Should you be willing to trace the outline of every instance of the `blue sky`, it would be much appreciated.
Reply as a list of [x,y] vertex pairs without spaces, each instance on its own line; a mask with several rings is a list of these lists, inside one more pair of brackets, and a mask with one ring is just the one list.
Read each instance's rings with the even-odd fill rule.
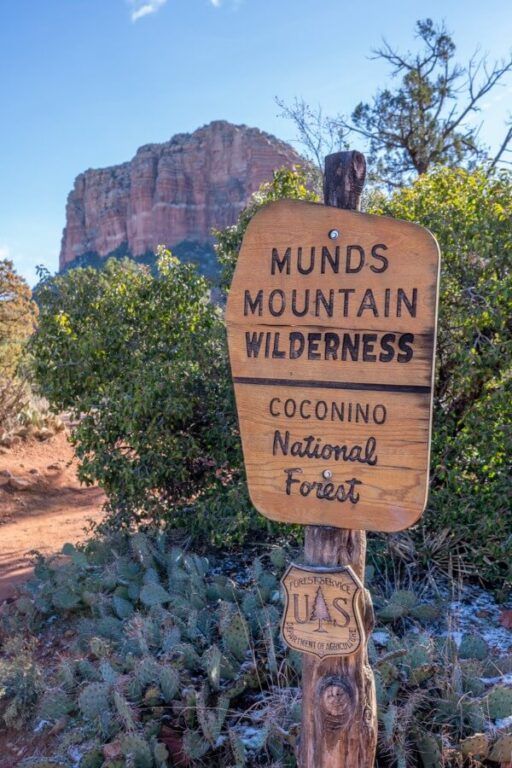
[[[4,111],[0,124],[0,257],[8,254],[22,274],[34,282],[36,264],[45,264],[51,271],[56,270],[67,196],[76,175],[87,168],[110,165],[130,159],[141,144],[166,140],[176,132],[190,131],[217,118],[259,127],[286,139],[294,139],[293,126],[278,117],[275,95],[289,101],[300,95],[313,104],[321,104],[327,113],[349,112],[359,100],[369,98],[387,79],[382,64],[369,59],[370,50],[384,37],[403,47],[411,47],[414,21],[427,15],[445,22],[454,33],[461,59],[467,58],[477,45],[492,58],[506,55],[511,45],[512,7],[510,0],[405,0],[344,2],[340,0],[0,0],[0,102]],[[512,107],[512,80],[485,103],[482,137],[492,145],[497,143],[505,116]]]

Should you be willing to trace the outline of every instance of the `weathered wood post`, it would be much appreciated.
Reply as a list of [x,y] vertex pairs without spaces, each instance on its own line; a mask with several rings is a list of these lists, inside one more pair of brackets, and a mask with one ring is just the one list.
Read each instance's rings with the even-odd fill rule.
[[303,654],[303,716],[299,758],[300,768],[371,768],[374,763],[377,735],[375,690],[366,647],[373,624],[372,602],[364,587],[366,531],[399,531],[415,523],[424,510],[427,494],[440,250],[431,234],[415,224],[357,212],[365,177],[365,158],[358,152],[343,152],[326,158],[325,205],[281,199],[262,208],[248,225],[225,309],[229,349],[250,496],[256,508],[269,519],[305,525],[305,563],[291,565],[282,579],[286,600],[281,632],[287,645]]
[[[357,652],[353,655],[321,659],[308,654],[303,654],[303,705],[299,763],[301,768],[369,768],[374,765],[377,736],[377,713],[374,678],[368,659],[367,646],[368,637],[373,628],[373,610],[370,593],[365,590],[360,593],[364,636]],[[349,530],[331,527],[306,526],[304,555],[307,566],[350,566],[364,585],[366,552],[366,531]],[[324,200],[326,205],[348,210],[359,210],[366,174],[366,163],[363,154],[354,151],[332,154],[325,159]]]

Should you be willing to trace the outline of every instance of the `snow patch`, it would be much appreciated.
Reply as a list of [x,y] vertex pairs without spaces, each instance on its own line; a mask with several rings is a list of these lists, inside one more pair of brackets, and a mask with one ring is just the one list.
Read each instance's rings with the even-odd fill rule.
[[497,604],[492,594],[477,586],[468,585],[462,587],[457,598],[449,602],[446,613],[448,618],[448,630],[443,632],[442,635],[452,638],[458,647],[464,634],[480,634],[492,649],[504,654],[512,650],[512,631],[499,625],[502,609],[508,607]]
[[37,734],[42,732],[47,726],[51,725],[50,721],[46,720],[40,720],[35,727],[34,726],[33,732]]
[[512,673],[506,674],[502,676],[487,678],[479,678],[486,686],[488,686],[499,684],[504,685],[512,685]]
[[375,644],[385,647],[389,642],[390,636],[387,632],[378,630],[378,631],[373,632],[371,636]]
[[509,717],[498,720],[495,721],[496,728],[500,729],[504,729],[510,727],[508,726],[512,726],[512,716],[509,716]]
[[79,768],[83,757],[83,751],[73,746],[68,749],[68,754],[72,761],[73,761],[72,768]]

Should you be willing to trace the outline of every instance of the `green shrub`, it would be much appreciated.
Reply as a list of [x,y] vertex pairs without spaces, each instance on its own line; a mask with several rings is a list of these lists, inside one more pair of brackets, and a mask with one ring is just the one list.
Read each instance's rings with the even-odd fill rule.
[[[97,252],[91,251],[83,253],[63,268],[63,272],[82,267],[92,267],[102,270],[107,260],[112,259],[131,259],[140,265],[149,266],[152,272],[156,271],[158,256],[153,250],[148,250],[142,254],[134,257],[126,241],[105,256],[100,256]],[[173,246],[172,250],[174,255],[182,261],[196,264],[199,272],[212,281],[218,278],[219,268],[213,245],[209,242],[201,242],[189,240],[185,240]]]
[[411,187],[398,191],[388,200],[374,207],[374,212],[416,222],[430,229],[438,239],[442,254],[442,271],[439,319],[430,501],[424,524],[429,531],[451,530],[454,536],[461,534],[472,553],[473,562],[483,577],[498,582],[512,578],[512,535],[510,458],[512,451],[512,328],[510,320],[512,313],[512,176],[508,173],[488,175],[482,170],[469,171],[440,168],[416,181]]
[[[87,483],[99,482],[106,491],[111,523],[125,525],[148,519],[172,518],[174,510],[183,522],[194,515],[194,505],[200,504],[202,495],[238,486],[243,474],[221,313],[209,300],[208,284],[191,265],[181,263],[167,252],[161,252],[156,275],[130,261],[109,261],[102,270],[79,268],[43,282],[38,289],[41,322],[32,343],[36,376],[41,391],[56,409],[70,409],[80,421],[72,439],[81,462],[80,477]],[[223,510],[211,527],[220,527]],[[245,496],[239,502],[247,507]]]

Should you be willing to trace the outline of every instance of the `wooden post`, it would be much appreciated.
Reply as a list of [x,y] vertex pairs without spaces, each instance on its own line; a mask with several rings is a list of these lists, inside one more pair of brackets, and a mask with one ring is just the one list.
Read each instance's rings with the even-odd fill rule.
[[264,206],[253,218],[244,237],[227,303],[226,318],[230,356],[250,496],[255,507],[269,519],[305,525],[305,564],[292,564],[281,581],[286,595],[281,635],[289,647],[303,653],[303,723],[299,756],[300,768],[373,768],[377,740],[375,686],[367,655],[367,640],[374,624],[370,596],[363,587],[367,530],[398,531],[415,524],[424,510],[427,496],[440,248],[429,232],[412,223],[356,213],[365,180],[365,159],[359,152],[344,152],[326,158],[325,205],[284,199]]
[[[321,659],[303,653],[303,707],[299,762],[300,768],[370,768],[374,765],[377,736],[377,714],[374,679],[368,660],[367,639],[373,628],[374,621],[371,596],[363,589],[361,612],[365,634],[364,641],[357,652],[350,656]],[[366,548],[366,535],[364,531],[347,530],[331,527],[305,526],[305,563],[309,566],[350,566],[364,584]],[[359,152],[342,152],[327,156],[325,164],[324,199],[326,205],[358,211],[366,173],[365,157]]]

